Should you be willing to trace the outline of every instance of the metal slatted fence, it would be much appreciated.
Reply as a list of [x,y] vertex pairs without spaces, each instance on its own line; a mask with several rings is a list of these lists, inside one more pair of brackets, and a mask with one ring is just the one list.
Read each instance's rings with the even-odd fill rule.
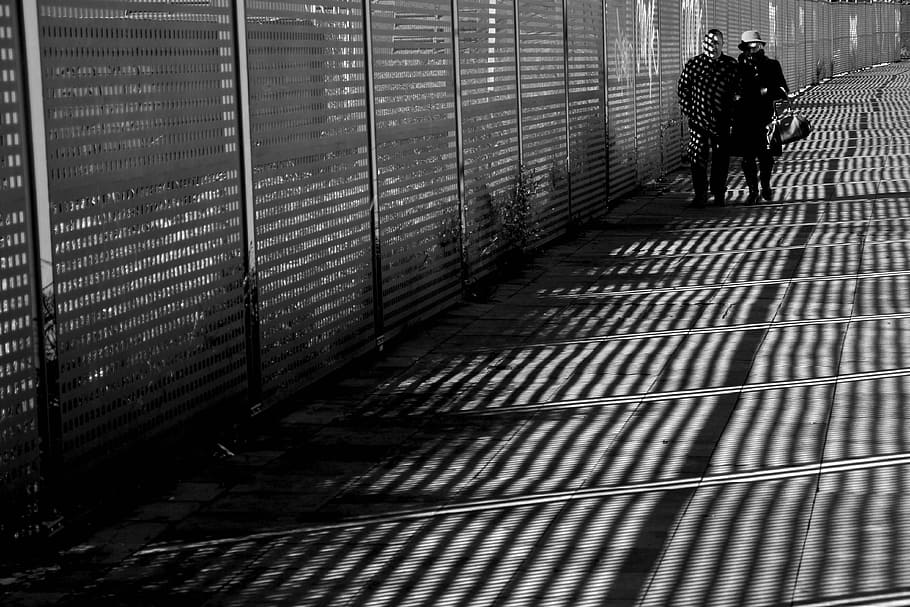
[[121,449],[123,444],[173,428],[198,411],[198,403],[244,396],[245,382],[242,251],[240,233],[241,196],[230,15],[225,1],[206,6],[172,6],[164,16],[153,3],[110,0],[93,2],[90,7],[64,8],[53,2],[38,2],[47,143],[48,198],[55,284],[56,336],[61,423],[61,454],[67,466]]
[[571,189],[573,220],[584,221],[601,211],[607,196],[605,105],[604,36],[604,5],[598,0],[573,0],[567,3],[568,75],[567,80],[569,88],[569,176]]
[[552,0],[528,0],[519,4],[521,11],[519,18],[519,47],[521,76],[523,162],[536,186],[535,217],[544,238],[552,238],[565,228],[571,215],[570,200],[570,184],[567,163],[568,153],[567,128],[564,2]]
[[36,276],[32,246],[27,178],[30,158],[26,148],[25,111],[22,83],[21,35],[18,26],[17,2],[0,2],[0,134],[0,286],[0,429],[0,498],[4,514],[0,516],[0,535],[33,534],[33,522],[29,519],[38,484],[40,469],[36,359],[41,342],[36,340],[43,327],[32,325],[32,319],[37,317]]
[[898,22],[900,58],[904,59],[910,59],[910,5],[903,3],[898,7],[893,7],[895,15],[894,21]]
[[520,165],[519,111],[514,0],[459,0],[460,92],[462,115],[465,196],[464,209],[464,245],[467,280],[475,281],[485,277],[494,270],[497,255],[505,248],[497,237],[497,228],[500,222],[497,206],[507,196]]
[[629,11],[626,15],[628,26],[633,33],[635,62],[633,71],[636,132],[636,145],[638,160],[638,180],[646,182],[660,177],[667,168],[661,165],[662,155],[660,132],[661,116],[660,60],[659,55],[660,51],[657,8],[659,0],[644,0],[636,4],[635,12]]
[[679,72],[683,30],[679,4],[674,0],[659,0],[657,12],[658,21],[656,25],[659,33],[659,67],[660,117],[659,131],[661,156],[660,165],[664,172],[674,165],[682,155],[682,131],[683,127],[676,89]]
[[0,525],[6,534],[29,529],[39,472],[46,482],[87,472],[152,438],[170,434],[204,411],[239,420],[279,401],[458,299],[465,285],[488,275],[514,243],[505,238],[504,209],[514,202],[516,178],[525,177],[532,245],[554,239],[643,183],[679,166],[684,132],[674,90],[683,61],[701,51],[701,37],[711,26],[723,29],[732,55],[742,29],[760,29],[795,90],[825,77],[898,57],[904,31],[898,6],[793,0],[770,3],[711,0],[527,0],[327,0],[319,4],[262,0],[105,0],[0,2],[0,283],[0,472],[5,508]]
[[367,108],[363,11],[360,0],[336,0],[319,6],[252,0],[247,5],[247,45],[249,61],[252,181],[254,197],[262,385],[265,401],[288,394],[302,384],[329,371],[373,344],[373,302],[370,198],[371,178]]
[[419,0],[384,0],[371,3],[374,82],[373,93],[376,105],[377,166],[381,248],[383,325],[387,334],[399,330],[412,320],[427,317],[457,298],[461,288],[458,181],[451,4],[447,2],[427,2]]
[[630,2],[620,5],[606,4],[606,22],[607,56],[608,138],[609,180],[610,196],[616,198],[629,193],[640,183],[638,167],[639,152],[637,143],[638,127],[636,122],[635,67],[636,54],[633,21],[634,6]]

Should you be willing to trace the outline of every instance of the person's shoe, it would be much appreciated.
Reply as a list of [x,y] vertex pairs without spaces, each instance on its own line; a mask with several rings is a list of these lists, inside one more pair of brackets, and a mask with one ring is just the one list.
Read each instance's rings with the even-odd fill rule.
[[750,189],[745,201],[745,204],[750,205],[757,203],[759,196],[759,191],[756,189]]
[[715,194],[714,193],[712,206],[720,207],[724,206],[726,197],[726,193],[719,193]]
[[693,208],[704,208],[707,204],[707,197],[704,195],[696,195],[691,201],[689,206]]
[[773,199],[773,190],[769,188],[763,188],[761,191],[761,197],[766,201],[772,201]]

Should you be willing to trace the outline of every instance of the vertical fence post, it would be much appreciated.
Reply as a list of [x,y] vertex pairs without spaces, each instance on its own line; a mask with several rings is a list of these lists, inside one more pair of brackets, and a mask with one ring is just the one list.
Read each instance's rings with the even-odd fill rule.
[[244,406],[247,410],[237,412],[241,419],[245,416],[258,414],[261,410],[262,388],[262,373],[261,368],[257,252],[254,188],[253,184],[250,97],[245,0],[234,0],[235,72],[239,131],[242,198],[244,207],[241,225],[243,251],[244,281],[244,316],[247,368],[247,401]]
[[470,277],[468,258],[468,242],[466,208],[465,163],[461,75],[460,66],[460,39],[459,6],[458,0],[451,0],[453,51],[454,102],[455,120],[457,185],[459,224],[459,240],[461,267],[461,281],[463,290],[467,287]]
[[372,40],[371,0],[363,0],[364,56],[367,131],[368,135],[370,183],[369,189],[370,207],[370,217],[372,244],[373,298],[375,343],[379,351],[383,349],[385,339],[384,330],[383,290],[380,210],[379,206],[378,159],[374,88],[374,54]]
[[569,227],[573,222],[573,204],[571,157],[572,146],[571,133],[571,112],[570,89],[570,77],[569,73],[570,65],[569,34],[568,0],[562,0],[563,26],[563,53],[564,81],[565,125],[565,135],[566,155],[564,161],[564,167],[566,172],[568,193],[567,194],[568,206],[567,210]]
[[50,198],[41,59],[39,13],[36,0],[29,0],[21,3],[21,20],[26,80],[23,87],[27,112],[27,149],[31,158],[29,187],[32,204],[32,239],[37,268],[37,275],[34,282],[35,311],[34,332],[38,365],[37,417],[41,442],[41,491],[43,503],[56,504],[62,472],[62,427],[57,334],[57,314],[53,257],[52,226],[50,214]]
[[516,93],[517,108],[518,152],[519,171],[524,163],[523,134],[524,130],[523,125],[522,81],[521,68],[521,50],[520,15],[519,0],[514,0],[513,4],[515,53],[516,84],[517,88]]

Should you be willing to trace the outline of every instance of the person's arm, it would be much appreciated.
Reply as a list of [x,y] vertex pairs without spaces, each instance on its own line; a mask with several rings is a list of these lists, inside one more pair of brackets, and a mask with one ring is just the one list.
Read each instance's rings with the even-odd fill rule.
[[788,98],[789,88],[782,70],[781,64],[776,60],[772,60],[770,64],[772,68],[772,84],[769,88],[768,92],[769,96],[772,100],[782,100]]
[[733,98],[735,102],[739,102],[746,94],[747,75],[746,71],[747,67],[742,61],[738,60],[736,62],[736,68],[734,85],[733,90]]
[[678,80],[677,87],[677,92],[678,98],[682,112],[687,116],[689,115],[690,105],[690,96],[692,83],[691,80],[691,65],[687,62],[682,71]]

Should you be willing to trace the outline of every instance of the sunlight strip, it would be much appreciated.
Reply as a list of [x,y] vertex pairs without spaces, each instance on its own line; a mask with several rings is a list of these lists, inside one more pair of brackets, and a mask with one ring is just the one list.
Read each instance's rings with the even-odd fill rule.
[[[622,260],[627,259],[641,262],[668,259],[684,259],[732,256],[756,253],[784,252],[798,250],[841,249],[845,246],[857,246],[860,241],[846,241],[840,242],[822,243],[765,247],[755,247],[732,250],[727,249],[721,250],[694,252],[686,250],[681,250],[676,253],[630,254],[609,254],[603,257],[613,260]],[[910,238],[903,239],[869,240],[866,242],[872,246],[880,246],[910,243]]]
[[863,372],[811,378],[788,380],[750,384],[647,393],[577,399],[510,406],[492,410],[463,410],[446,412],[452,416],[493,416],[521,412],[567,410],[591,407],[604,407],[625,404],[713,397],[739,393],[743,394],[802,387],[821,386],[837,383],[852,383],[900,377],[910,376],[910,366],[888,370]]
[[747,483],[769,482],[817,475],[842,473],[899,466],[910,465],[910,452],[823,462],[820,468],[816,462],[768,470],[747,471],[699,477],[688,477],[670,480],[628,484],[619,486],[560,491],[505,498],[486,499],[428,509],[406,510],[390,514],[370,515],[349,518],[341,522],[316,525],[298,529],[267,532],[232,538],[224,538],[201,542],[151,547],[137,552],[137,556],[187,550],[196,550],[216,545],[229,544],[355,528],[370,525],[385,525],[409,521],[526,507],[671,491],[690,490],[706,487],[716,487]]
[[[675,227],[671,226],[664,232],[658,232],[657,235],[684,233],[690,232],[707,233],[758,230],[811,227],[821,227],[845,225],[852,225],[865,226],[867,221],[872,225],[879,223],[889,223],[906,218],[902,214],[871,219],[848,219],[827,221],[823,219],[813,222],[773,223],[755,224],[731,224],[713,227],[704,226],[698,227]],[[828,205],[829,201],[818,201],[802,204]],[[857,200],[868,200],[868,195],[853,197]],[[888,193],[888,197],[897,196],[905,193],[899,192]],[[787,203],[776,206],[783,206],[792,207],[793,203]],[[783,186],[783,188],[797,188],[802,186]],[[841,197],[838,201],[844,200],[850,197]]]
[[468,353],[477,354],[495,352],[499,353],[562,346],[579,345],[620,341],[631,341],[691,335],[733,333],[760,330],[773,330],[814,326],[823,326],[862,322],[873,322],[885,320],[898,320],[910,317],[910,312],[868,315],[855,317],[837,317],[814,319],[753,323],[714,327],[693,328],[599,336],[583,339],[550,341],[520,344],[509,346],[473,349]]
[[637,295],[728,289],[758,286],[766,286],[799,283],[831,282],[852,280],[882,278],[900,276],[910,276],[910,270],[894,270],[889,271],[835,275],[799,276],[784,278],[709,284],[671,287],[657,287],[593,293],[575,294],[555,294],[539,293],[540,296],[564,299],[597,299]]
[[873,607],[907,607],[910,603],[910,591],[899,591],[897,592],[892,592],[869,594],[844,598],[823,599],[807,601],[797,601],[793,603],[793,607],[861,607],[866,606]]

